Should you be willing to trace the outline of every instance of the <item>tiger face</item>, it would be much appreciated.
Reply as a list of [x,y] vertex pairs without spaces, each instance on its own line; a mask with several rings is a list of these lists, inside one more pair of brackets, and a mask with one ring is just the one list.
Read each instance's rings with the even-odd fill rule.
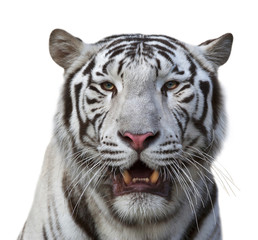
[[212,183],[213,179],[210,169],[212,160],[220,146],[224,133],[224,113],[220,89],[217,79],[217,68],[226,62],[229,56],[232,42],[232,34],[227,34],[217,39],[203,43],[199,46],[192,46],[166,36],[150,35],[121,35],[108,37],[95,44],[86,44],[62,30],[54,30],[50,39],[50,52],[53,59],[65,69],[65,83],[59,105],[59,110],[56,116],[55,134],[67,161],[67,174],[71,180],[70,188],[74,182],[78,202],[85,194],[87,199],[93,198],[96,205],[107,218],[111,216],[123,223],[131,225],[164,221],[176,215],[181,206],[187,202],[191,209],[197,207],[203,200],[209,186],[208,178]]

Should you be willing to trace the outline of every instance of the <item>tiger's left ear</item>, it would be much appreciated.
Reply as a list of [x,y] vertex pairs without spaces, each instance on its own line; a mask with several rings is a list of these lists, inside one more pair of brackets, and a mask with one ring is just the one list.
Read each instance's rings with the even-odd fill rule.
[[230,32],[216,39],[209,40],[204,42],[199,45],[203,51],[206,59],[213,63],[213,65],[217,68],[227,62],[228,59],[230,55],[233,41],[233,36]]

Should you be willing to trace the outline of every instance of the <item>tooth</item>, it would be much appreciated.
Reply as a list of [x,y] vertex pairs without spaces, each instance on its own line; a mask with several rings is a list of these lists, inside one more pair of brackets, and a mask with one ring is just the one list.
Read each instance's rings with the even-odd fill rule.
[[132,178],[127,170],[126,169],[123,173],[123,177],[124,181],[127,185],[131,182]]
[[154,170],[150,177],[150,180],[152,184],[153,184],[157,183],[159,176],[159,172],[156,170]]
[[144,182],[148,183],[150,181],[149,178],[133,178],[132,181],[133,183],[140,182]]

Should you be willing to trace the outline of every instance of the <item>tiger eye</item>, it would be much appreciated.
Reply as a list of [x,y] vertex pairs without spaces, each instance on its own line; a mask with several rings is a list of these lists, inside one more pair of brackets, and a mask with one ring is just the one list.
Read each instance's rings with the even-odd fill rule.
[[168,90],[172,90],[176,88],[178,88],[176,87],[180,84],[176,81],[168,81],[168,82],[164,84],[166,85],[164,85],[167,91]]
[[105,82],[101,84],[102,89],[106,90],[107,91],[111,91],[115,90],[115,88],[114,84],[113,84],[109,82]]

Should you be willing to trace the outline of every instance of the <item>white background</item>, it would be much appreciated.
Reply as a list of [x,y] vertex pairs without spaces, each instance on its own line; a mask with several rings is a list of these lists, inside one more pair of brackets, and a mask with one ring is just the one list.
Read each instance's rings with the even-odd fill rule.
[[52,133],[52,120],[55,112],[57,100],[62,82],[62,69],[53,62],[48,51],[48,38],[51,31],[55,28],[62,28],[89,43],[97,41],[108,35],[123,33],[165,34],[192,44],[198,44],[208,39],[215,38],[225,33],[230,32],[234,34],[234,41],[232,53],[228,62],[220,68],[219,77],[225,91],[229,122],[228,135],[222,151],[217,159],[220,163],[230,174],[239,190],[231,184],[234,194],[227,188],[228,192],[219,183],[221,214],[225,240],[251,239],[257,239],[258,215],[257,178],[258,119],[257,115],[258,95],[258,79],[257,75],[258,57],[258,20],[257,6],[253,0],[237,1],[220,0],[208,1],[191,0],[165,1],[161,0],[157,1],[132,0],[128,1],[101,1],[93,0],[76,1],[57,0],[49,1],[9,0],[0,2],[0,122],[0,236],[0,240],[16,239],[30,209],[45,150]]

